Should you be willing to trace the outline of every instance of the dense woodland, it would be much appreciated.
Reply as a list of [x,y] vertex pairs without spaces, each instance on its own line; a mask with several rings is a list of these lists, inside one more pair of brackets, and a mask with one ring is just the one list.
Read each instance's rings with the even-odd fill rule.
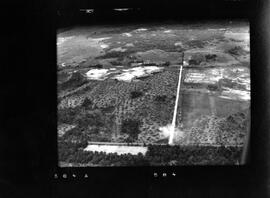
[[228,147],[220,146],[222,147],[206,146],[202,147],[196,146],[180,146],[158,145],[149,145],[146,155],[142,155],[140,152],[138,155],[125,154],[119,155],[115,153],[95,152],[83,151],[83,148],[87,146],[87,142],[83,142],[78,144],[69,142],[59,141],[58,147],[59,151],[59,161],[69,163],[96,165],[103,166],[136,166],[159,165],[169,166],[172,165],[230,165],[239,163],[241,157],[242,147]]

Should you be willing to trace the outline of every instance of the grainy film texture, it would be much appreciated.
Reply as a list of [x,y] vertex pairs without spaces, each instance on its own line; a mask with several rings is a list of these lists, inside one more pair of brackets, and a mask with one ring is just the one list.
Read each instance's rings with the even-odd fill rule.
[[239,165],[250,125],[250,38],[248,21],[223,21],[188,23],[113,25],[78,26],[57,32],[58,106],[58,157],[60,166],[160,166],[203,165]]

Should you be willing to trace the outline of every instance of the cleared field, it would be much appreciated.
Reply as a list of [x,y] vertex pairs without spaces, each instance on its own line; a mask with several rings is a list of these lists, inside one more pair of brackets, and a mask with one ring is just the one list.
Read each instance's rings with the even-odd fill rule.
[[140,153],[144,155],[147,151],[147,147],[137,146],[131,146],[113,145],[89,145],[83,150],[86,151],[90,151],[95,152],[95,151],[99,152],[112,153],[116,153],[120,155],[123,154],[129,154],[136,155]]

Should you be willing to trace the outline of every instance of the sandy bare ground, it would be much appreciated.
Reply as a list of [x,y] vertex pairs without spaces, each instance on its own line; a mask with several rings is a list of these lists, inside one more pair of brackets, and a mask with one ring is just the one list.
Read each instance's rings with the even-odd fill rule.
[[83,150],[86,151],[91,151],[95,152],[95,151],[99,152],[112,153],[116,153],[120,155],[123,154],[129,154],[136,155],[140,153],[145,154],[147,151],[147,147],[137,146],[131,146],[113,145],[94,145],[90,144]]

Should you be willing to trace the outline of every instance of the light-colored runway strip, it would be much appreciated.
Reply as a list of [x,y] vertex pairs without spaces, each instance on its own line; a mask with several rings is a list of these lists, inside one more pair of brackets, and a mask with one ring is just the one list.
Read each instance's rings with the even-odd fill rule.
[[175,131],[176,120],[177,110],[178,106],[179,96],[181,84],[182,73],[183,63],[180,67],[179,77],[177,91],[176,99],[175,104],[173,117],[172,124],[172,130],[170,130],[169,143],[171,145],[173,144],[173,140]]

